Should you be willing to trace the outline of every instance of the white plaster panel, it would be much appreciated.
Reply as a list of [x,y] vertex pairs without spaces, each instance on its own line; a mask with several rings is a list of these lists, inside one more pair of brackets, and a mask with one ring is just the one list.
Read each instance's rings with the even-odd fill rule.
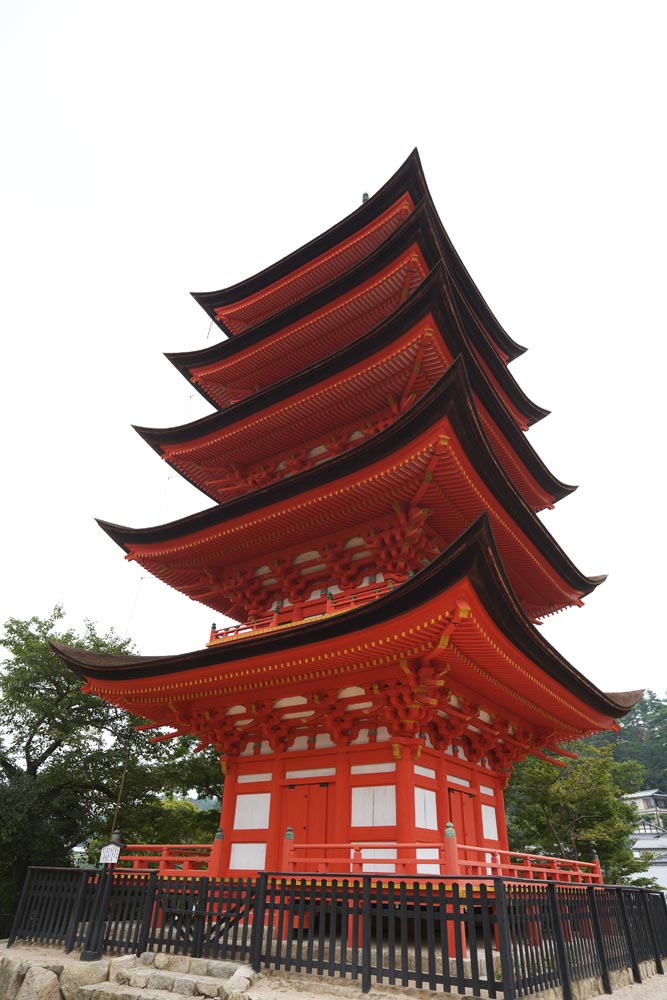
[[230,869],[242,869],[254,871],[260,871],[265,867],[266,851],[267,843],[237,843],[232,845],[230,859]]
[[[439,859],[439,852],[438,848],[417,848],[416,855],[417,859]],[[417,864],[417,872],[420,874],[431,874],[440,875],[440,866],[437,862],[436,864]]]
[[326,768],[305,769],[289,771],[286,772],[286,779],[297,778],[327,776],[331,776],[336,774],[336,770],[333,766]]
[[498,832],[496,812],[495,807],[491,805],[482,804],[481,809],[482,814],[483,834],[486,839],[498,840]]
[[352,774],[379,773],[388,772],[393,772],[396,770],[396,766],[395,762],[379,762],[381,763],[376,763],[357,765],[352,765],[350,770]]
[[356,787],[352,789],[352,809],[351,826],[394,826],[396,822],[396,802],[395,785],[383,785],[380,786]]
[[436,770],[415,764],[414,767],[414,773],[435,780],[436,776]]
[[480,790],[481,794],[484,794],[490,796],[494,796],[495,792],[493,788],[488,786],[480,785]]
[[258,829],[268,829],[271,792],[259,793],[241,794],[237,796],[233,829],[239,830]]
[[447,774],[449,775],[446,776],[448,782],[466,787],[470,787],[470,781],[466,779],[461,778],[457,776]]
[[396,866],[388,862],[372,862],[377,858],[388,859],[397,857],[397,849],[392,847],[372,848],[365,848],[361,847],[361,854],[363,859],[368,859],[369,863],[362,864],[362,871],[366,872],[395,874]]
[[264,772],[266,773],[244,774],[240,774],[237,779],[238,783],[249,783],[266,781],[270,781],[272,778],[272,772]]
[[425,829],[437,830],[437,820],[436,797],[435,791],[429,789],[425,789],[417,786],[414,790],[415,812],[415,826]]

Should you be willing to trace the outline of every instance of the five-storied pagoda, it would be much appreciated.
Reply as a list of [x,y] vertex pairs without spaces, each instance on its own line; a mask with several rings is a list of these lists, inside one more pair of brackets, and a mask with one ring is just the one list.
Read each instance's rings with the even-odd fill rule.
[[534,626],[546,616],[583,600],[603,579],[582,575],[536,516],[573,490],[553,477],[527,442],[524,431],[546,413],[524,395],[507,367],[522,351],[499,325],[465,269],[437,216],[415,151],[387,184],[338,225],[264,271],[228,289],[194,296],[227,337],[214,346],[169,358],[216,410],[213,414],[181,427],[138,431],[163,459],[216,503],[191,517],[143,529],[101,525],[133,561],[186,596],[242,623],[212,633],[207,647],[183,655],[113,657],[60,647],[57,652],[86,682],[86,690],[150,721],[151,726],[194,735],[219,751],[225,778],[221,822],[225,842],[218,874],[279,869],[285,829],[291,826],[297,843],[384,844],[421,843],[427,859],[451,819],[461,842],[493,851],[507,847],[502,793],[511,765],[531,753],[558,752],[561,743],[614,726],[638,696],[602,693],[558,654]]

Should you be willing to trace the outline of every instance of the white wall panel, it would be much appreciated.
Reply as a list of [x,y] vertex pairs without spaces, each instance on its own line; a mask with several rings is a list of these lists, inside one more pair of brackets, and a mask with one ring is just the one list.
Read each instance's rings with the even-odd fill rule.
[[261,870],[265,867],[266,851],[267,843],[238,843],[232,844],[230,860],[230,869],[245,869],[255,871]]
[[267,829],[269,824],[269,813],[271,792],[243,794],[237,795],[234,822],[234,829],[240,830],[259,829]]

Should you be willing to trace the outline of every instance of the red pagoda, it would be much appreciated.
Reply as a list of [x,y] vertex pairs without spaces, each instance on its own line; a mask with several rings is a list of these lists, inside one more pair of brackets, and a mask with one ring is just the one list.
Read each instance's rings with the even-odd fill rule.
[[296,847],[317,844],[321,863],[351,844],[367,870],[377,857],[403,859],[410,844],[417,872],[432,871],[447,823],[453,823],[459,843],[490,854],[507,848],[502,792],[513,763],[530,754],[562,753],[561,744],[616,725],[639,694],[604,694],[582,676],[541,636],[535,625],[546,616],[582,601],[603,579],[581,574],[536,516],[573,490],[552,476],[526,440],[524,430],[546,414],[520,390],[507,365],[523,351],[500,327],[460,260],[434,210],[416,150],[385,186],[342,222],[271,267],[231,288],[194,297],[226,336],[214,347],[168,357],[216,410],[212,415],[173,429],[137,428],[141,435],[176,471],[216,502],[213,507],[171,523],[137,530],[103,522],[102,528],[144,569],[190,598],[241,623],[212,632],[206,648],[180,655],[111,657],[58,646],[59,655],[86,681],[86,689],[174,734],[193,734],[219,751],[225,782],[215,874],[282,869],[286,829]]

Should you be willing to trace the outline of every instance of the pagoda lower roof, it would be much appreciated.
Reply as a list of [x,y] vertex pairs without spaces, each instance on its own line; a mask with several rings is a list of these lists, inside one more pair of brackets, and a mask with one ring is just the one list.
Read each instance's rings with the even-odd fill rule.
[[[221,328],[232,337],[282,311],[288,304],[304,297],[340,276],[380,245],[412,210],[420,199],[430,196],[416,148],[398,171],[380,190],[346,218],[307,244],[255,275],[225,289],[204,293],[193,293],[195,299]],[[447,266],[461,291],[462,296],[476,316],[480,327],[506,361],[517,357],[525,350],[511,339],[497,321],[464,266],[439,219],[438,232]]]
[[428,512],[428,525],[436,545],[443,549],[480,514],[488,509],[507,571],[523,605],[536,618],[578,602],[601,582],[602,577],[586,577],[577,570],[511,483],[494,456],[478,419],[462,359],[458,359],[422,399],[372,439],[321,465],[240,498],[168,524],[139,529],[99,522],[109,535],[149,572],[191,597],[226,614],[239,617],[215,580],[233,568],[259,566],[278,558],[294,557],[327,541],[336,542],[372,532],[384,520],[419,510]]
[[[374,432],[371,418],[384,423],[383,412],[396,414],[424,394],[459,354],[463,356],[484,429],[501,464],[519,491],[534,510],[541,510],[574,490],[552,476],[516,424],[462,333],[448,296],[441,262],[420,286],[388,319],[342,350],[299,373],[270,386],[232,406],[185,425],[164,429],[135,427],[139,434],[184,477],[217,502],[241,495],[251,488],[284,478],[280,460],[294,472],[321,460],[320,449],[312,459],[308,450],[330,436],[336,437],[327,457],[348,447],[343,445],[345,428],[364,427],[361,441]],[[371,430],[363,423],[371,419]]]
[[198,351],[168,354],[168,358],[214,406],[222,408],[290,376],[362,337],[389,316],[425,279],[428,273],[440,264],[447,281],[451,308],[462,315],[461,330],[468,330],[469,348],[476,352],[490,379],[504,399],[519,426],[526,427],[543,418],[548,412],[531,401],[516,382],[495,349],[463,310],[444,264],[437,234],[438,218],[429,199],[423,200],[395,233],[371,255],[336,281],[236,337]]
[[[427,568],[375,602],[353,610],[263,632],[177,656],[113,656],[51,643],[58,655],[87,682],[86,690],[158,725],[194,733],[208,742],[212,723],[229,728],[237,724],[233,717],[241,704],[247,716],[267,709],[268,704],[296,691],[314,703],[325,703],[331,693],[355,684],[372,688],[379,698],[396,695],[396,687],[410,679],[412,696],[436,714],[436,703],[447,711],[451,695],[487,712],[493,731],[515,732],[528,726],[532,746],[552,745],[611,727],[637,703],[643,692],[604,694],[562,657],[526,618],[504,573],[488,518],[484,514]],[[295,728],[308,720],[295,718]]]

